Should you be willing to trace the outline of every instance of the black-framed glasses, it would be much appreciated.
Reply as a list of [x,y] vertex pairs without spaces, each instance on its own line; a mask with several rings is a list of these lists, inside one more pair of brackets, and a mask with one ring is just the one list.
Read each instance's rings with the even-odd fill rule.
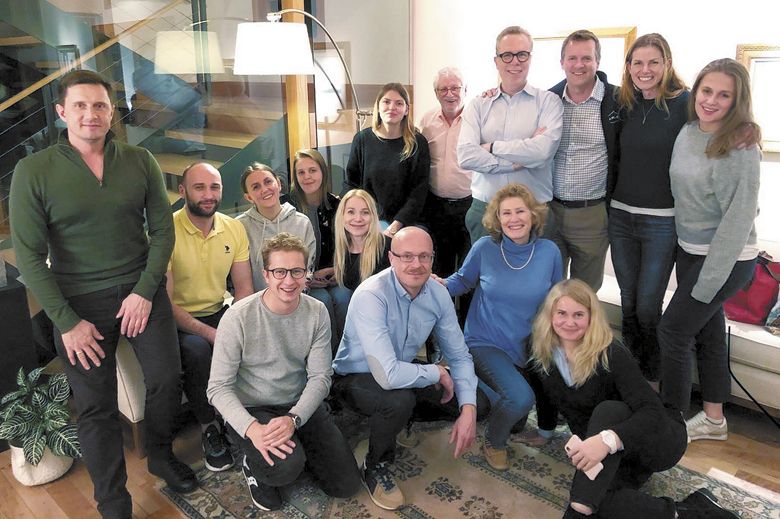
[[289,273],[293,279],[301,279],[305,276],[307,272],[305,268],[294,268],[290,269],[282,268],[276,268],[272,269],[265,269],[266,271],[271,273],[274,278],[278,280],[283,280]]
[[462,89],[461,85],[456,87],[446,87],[436,88],[436,92],[441,95],[445,95],[449,92],[456,95],[460,93]]
[[412,263],[416,257],[421,264],[431,264],[434,258],[434,253],[422,253],[417,255],[409,253],[398,254],[391,250],[390,253],[394,256],[398,258],[405,263]]
[[531,52],[525,51],[520,51],[515,53],[509,52],[504,52],[496,55],[501,59],[501,61],[508,64],[512,62],[513,58],[517,58],[518,62],[527,62],[531,55]]

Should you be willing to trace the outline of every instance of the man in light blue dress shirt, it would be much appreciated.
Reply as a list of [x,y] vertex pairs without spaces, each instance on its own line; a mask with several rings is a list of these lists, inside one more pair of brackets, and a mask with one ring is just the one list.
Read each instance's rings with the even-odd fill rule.
[[[362,470],[365,485],[374,504],[391,511],[405,504],[403,495],[397,486],[387,465],[394,460],[396,437],[410,419],[417,404],[446,405],[456,418],[449,442],[455,444],[454,456],[458,457],[473,444],[476,432],[477,406],[477,381],[471,356],[466,346],[450,296],[445,288],[430,278],[434,250],[430,236],[420,228],[406,227],[394,236],[389,254],[391,267],[365,280],[356,290],[350,303],[343,337],[334,362],[333,395],[345,405],[368,417],[370,429],[369,448]],[[412,362],[432,331],[435,335],[450,371],[438,365]]]
[[472,205],[465,217],[472,243],[486,234],[481,222],[487,203],[501,187],[513,182],[521,183],[529,187],[539,202],[548,203],[552,198],[552,164],[562,133],[563,106],[560,98],[553,93],[533,87],[526,82],[532,58],[533,39],[526,30],[516,25],[504,29],[497,37],[495,62],[501,81],[498,89],[490,97],[478,97],[470,102],[463,111],[458,147],[458,160],[461,168],[473,171],[471,188],[473,198]]

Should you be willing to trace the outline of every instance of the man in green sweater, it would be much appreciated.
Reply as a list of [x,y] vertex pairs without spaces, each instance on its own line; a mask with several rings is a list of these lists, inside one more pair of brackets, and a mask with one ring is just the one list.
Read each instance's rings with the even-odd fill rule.
[[177,492],[193,491],[198,485],[193,472],[174,457],[171,448],[173,419],[180,404],[180,363],[175,325],[163,278],[175,239],[169,203],[158,164],[148,151],[116,141],[109,129],[113,112],[110,83],[94,72],[78,69],[60,79],[57,113],[67,126],[56,144],[18,162],[12,181],[10,203],[13,242],[24,280],[56,327],[55,344],[64,363],[78,412],[78,430],[83,456],[94,485],[94,495],[103,518],[131,518],[132,500],[125,487],[127,478],[123,454],[122,433],[118,413],[115,351],[120,334],[129,338],[141,365],[146,383],[145,425],[149,472],[163,478]]

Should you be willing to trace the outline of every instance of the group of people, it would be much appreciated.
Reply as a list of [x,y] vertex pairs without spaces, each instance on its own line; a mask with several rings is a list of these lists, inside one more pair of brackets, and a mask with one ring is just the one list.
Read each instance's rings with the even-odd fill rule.
[[[250,163],[239,180],[250,209],[233,219],[218,212],[223,186],[218,169],[198,161],[181,173],[179,191],[185,206],[171,215],[159,167],[148,151],[116,141],[110,131],[112,86],[96,73],[76,70],[61,78],[57,112],[67,126],[57,144],[18,163],[11,186],[11,224],[20,270],[57,329],[56,341],[76,402],[80,442],[103,517],[131,516],[116,399],[115,352],[119,335],[128,337],[145,375],[148,469],[179,493],[197,488],[195,473],[172,454],[172,424],[183,390],[201,427],[205,465],[216,472],[235,465],[230,443],[236,445],[253,503],[265,511],[282,506],[280,489],[307,468],[328,495],[347,498],[364,485],[375,505],[394,511],[406,502],[392,472],[396,446],[414,444],[408,425],[416,420],[451,419],[455,458],[474,444],[478,418],[487,420],[481,451],[493,471],[509,469],[509,435],[534,446],[550,442],[560,413],[581,442],[567,451],[575,471],[566,517],[735,517],[702,488],[680,502],[646,495],[637,489],[654,473],[676,465],[691,439],[727,439],[722,405],[730,393],[721,303],[748,281],[755,261],[760,129],[753,121],[747,71],[732,59],[715,60],[700,72],[690,92],[674,71],[669,45],[658,33],[641,36],[628,51],[621,86],[613,86],[599,69],[600,44],[593,32],[576,30],[563,41],[560,59],[566,79],[546,92],[526,83],[534,43],[528,31],[513,25],[497,35],[495,62],[501,84],[464,106],[466,87],[457,68],[443,68],[433,82],[440,107],[423,115],[419,132],[411,121],[409,96],[402,84],[388,83],[377,94],[371,126],[354,136],[342,197],[335,196],[328,166],[320,153],[310,148],[296,152],[288,203],[278,174],[264,164]],[[368,452],[360,467],[332,416],[327,400],[366,416],[370,427]],[[615,340],[597,297],[609,247],[621,292],[623,342]],[[687,421],[694,351],[697,359],[705,410]],[[664,314],[660,307],[676,257],[678,287]],[[534,404],[539,431],[522,430]],[[426,343],[432,346],[428,361],[418,355]]]

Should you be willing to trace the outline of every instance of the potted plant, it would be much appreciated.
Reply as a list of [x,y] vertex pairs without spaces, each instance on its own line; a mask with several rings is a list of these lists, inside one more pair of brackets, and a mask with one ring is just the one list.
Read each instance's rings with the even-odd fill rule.
[[43,367],[32,370],[27,376],[21,367],[16,378],[18,388],[2,397],[0,401],[0,438],[8,441],[12,450],[12,468],[14,476],[23,484],[30,486],[45,483],[58,478],[66,472],[73,463],[73,459],[81,456],[75,424],[70,423],[70,416],[67,402],[70,390],[65,374],[61,373],[42,377]]

